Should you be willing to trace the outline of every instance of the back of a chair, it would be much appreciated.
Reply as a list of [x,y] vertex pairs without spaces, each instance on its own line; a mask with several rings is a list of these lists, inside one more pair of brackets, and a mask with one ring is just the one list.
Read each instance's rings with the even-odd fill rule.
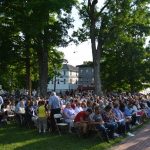
[[57,119],[62,118],[62,115],[60,114],[54,114],[54,118]]
[[56,125],[58,131],[60,136],[61,136],[61,132],[59,128],[60,127],[67,127],[69,125],[66,123],[64,123],[62,114],[54,114],[54,118]]

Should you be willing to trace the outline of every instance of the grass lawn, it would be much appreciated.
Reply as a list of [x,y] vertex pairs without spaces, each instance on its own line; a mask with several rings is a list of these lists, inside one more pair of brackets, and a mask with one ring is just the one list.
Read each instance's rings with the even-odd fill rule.
[[38,134],[37,130],[31,129],[27,129],[18,127],[15,125],[10,124],[0,128],[0,150],[68,150],[101,150],[99,149],[103,150],[109,148],[113,145],[121,141],[121,139],[119,138],[110,141],[110,143],[102,142],[97,136],[89,137],[85,139],[84,138],[80,138],[76,135],[69,134],[65,134],[61,136],[60,137],[57,133],[53,134],[49,133],[43,134]]

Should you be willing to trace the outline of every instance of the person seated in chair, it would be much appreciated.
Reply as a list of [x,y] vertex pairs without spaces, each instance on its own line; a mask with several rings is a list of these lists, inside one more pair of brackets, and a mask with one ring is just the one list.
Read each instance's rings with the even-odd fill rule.
[[108,130],[112,130],[112,126],[110,125],[111,126],[107,126],[103,120],[101,113],[101,110],[99,106],[95,107],[95,113],[93,117],[94,122],[90,122],[93,124],[95,124],[96,129],[102,134],[102,136],[104,139],[105,140],[108,142],[109,142],[108,131],[106,130],[110,129]]
[[118,125],[115,121],[115,117],[113,112],[112,111],[112,107],[109,105],[107,105],[104,109],[103,113],[102,111],[102,116],[103,120],[105,123],[105,127],[109,129],[110,133],[109,131],[109,136],[110,138],[119,137],[119,136],[116,132],[115,134],[116,129],[117,131]]
[[117,103],[114,104],[113,112],[115,117],[115,121],[117,122],[118,126],[118,134],[125,135],[126,129],[126,122],[125,117],[123,113],[123,111],[122,113],[120,109],[119,108],[119,104]]
[[89,116],[92,112],[92,109],[87,109],[86,111],[82,111],[77,114],[74,120],[74,125],[75,127],[79,127],[81,130],[81,134],[82,132],[83,136],[87,136],[87,132],[89,121]]
[[73,124],[75,116],[76,116],[75,111],[71,106],[71,103],[68,102],[66,105],[66,106],[63,111],[63,116],[66,123],[69,123],[69,133],[73,132],[71,130],[71,129],[74,125]]

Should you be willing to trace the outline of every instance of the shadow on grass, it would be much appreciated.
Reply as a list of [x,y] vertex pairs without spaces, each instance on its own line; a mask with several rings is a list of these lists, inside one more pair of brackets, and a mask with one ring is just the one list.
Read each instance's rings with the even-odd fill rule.
[[67,150],[65,149],[72,150],[94,150],[105,149],[109,147],[113,144],[119,141],[119,139],[109,142],[111,143],[101,142],[99,138],[94,136],[93,137],[89,137],[85,139],[81,138],[78,138],[77,135],[73,135],[67,134],[60,136],[56,133],[57,134],[52,134],[48,133],[44,134],[39,134],[38,135],[37,130],[30,129],[20,128],[14,125],[8,125],[0,129],[0,149],[11,150]]

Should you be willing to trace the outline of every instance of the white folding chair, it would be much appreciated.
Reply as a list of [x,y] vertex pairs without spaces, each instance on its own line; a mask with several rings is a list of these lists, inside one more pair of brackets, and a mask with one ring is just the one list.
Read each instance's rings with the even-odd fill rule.
[[61,130],[59,129],[64,128],[68,127],[68,124],[63,122],[64,118],[63,118],[62,114],[54,114],[54,118],[57,130],[58,130],[60,137],[61,135]]

